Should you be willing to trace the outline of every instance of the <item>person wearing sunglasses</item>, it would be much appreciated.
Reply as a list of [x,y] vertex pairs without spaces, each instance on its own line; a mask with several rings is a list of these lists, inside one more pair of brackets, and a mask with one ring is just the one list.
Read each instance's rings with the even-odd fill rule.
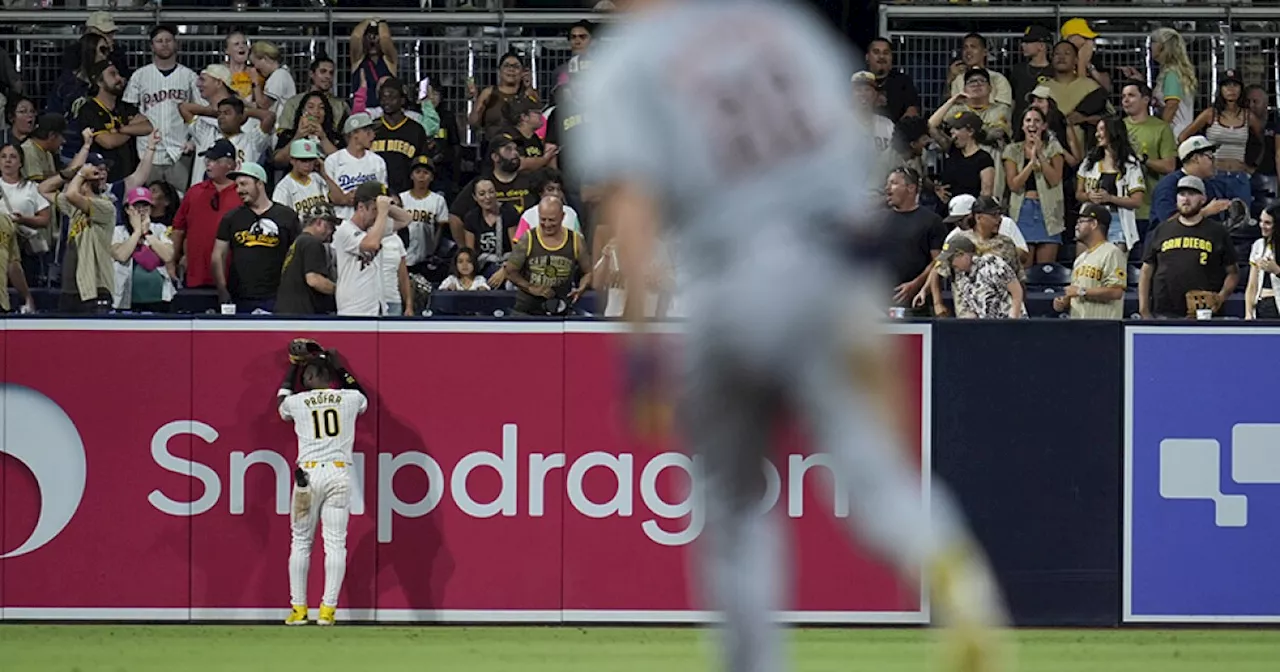
[[241,203],[236,191],[236,185],[228,175],[238,167],[236,147],[228,140],[222,139],[216,142],[196,160],[203,164],[208,178],[194,185],[186,192],[173,222],[174,265],[178,277],[185,278],[185,287],[214,288],[214,278],[211,267],[211,258],[219,224],[224,216],[240,207]]

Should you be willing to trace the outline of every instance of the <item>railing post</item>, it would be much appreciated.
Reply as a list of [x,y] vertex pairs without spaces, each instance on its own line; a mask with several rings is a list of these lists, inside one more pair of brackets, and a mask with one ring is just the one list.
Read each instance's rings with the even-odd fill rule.
[[1231,6],[1226,6],[1226,13],[1225,22],[1220,25],[1219,31],[1224,44],[1223,52],[1224,68],[1237,69],[1238,67],[1236,56],[1236,47],[1232,25],[1232,17]]

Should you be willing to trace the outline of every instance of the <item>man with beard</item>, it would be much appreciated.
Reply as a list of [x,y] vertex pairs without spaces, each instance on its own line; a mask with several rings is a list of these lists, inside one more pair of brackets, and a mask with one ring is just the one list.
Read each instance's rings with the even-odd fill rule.
[[1062,295],[1054,298],[1053,307],[1058,313],[1069,311],[1071,319],[1122,319],[1125,289],[1127,285],[1127,255],[1107,239],[1111,221],[1111,213],[1106,207],[1091,202],[1081,206],[1075,229],[1076,239],[1087,250],[1075,259],[1071,282]]
[[[127,103],[139,106],[140,110],[162,134],[163,145],[157,152],[149,181],[162,180],[184,191],[189,184],[191,156],[184,153],[189,130],[179,111],[179,105],[194,98],[198,93],[196,89],[196,74],[189,68],[178,63],[176,57],[177,47],[175,27],[161,25],[153,28],[150,34],[153,59],[151,63],[139,69],[129,80],[122,98]],[[138,153],[145,150],[144,138],[138,138]]]
[[335,97],[332,93],[335,74],[335,65],[333,60],[326,56],[321,56],[310,64],[310,89],[293,96],[286,102],[277,122],[277,127],[282,135],[290,135],[293,130],[298,107],[307,94],[317,92],[324,94],[332,112],[332,118],[325,119],[324,124],[335,133],[341,128],[340,124],[345,119],[349,112],[347,101]]
[[895,123],[908,116],[919,116],[921,106],[917,89],[910,75],[893,68],[892,46],[888,39],[878,37],[870,42],[866,59],[867,69],[875,75],[875,88],[877,93],[876,112],[885,116]]
[[509,138],[500,136],[490,142],[489,147],[491,174],[478,176],[465,186],[449,208],[451,233],[455,242],[465,240],[465,228],[463,222],[468,213],[479,208],[474,196],[476,182],[481,179],[491,179],[494,185],[498,201],[512,205],[520,214],[538,198],[532,188],[534,178],[532,174],[520,173],[521,159],[517,144]]
[[114,199],[107,189],[107,171],[104,158],[98,152],[91,152],[85,164],[75,175],[62,193],[57,196],[57,208],[71,218],[63,264],[62,290],[58,307],[59,312],[72,314],[103,313],[110,311],[114,282],[114,267],[110,253],[111,240],[116,222],[118,197],[124,194],[123,190],[116,190]]
[[[237,193],[243,205],[224,217],[220,223],[211,262],[219,299],[223,304],[235,302],[237,313],[250,313],[259,308],[268,312],[273,310],[287,253],[300,231],[299,218],[293,210],[271,201],[266,192],[266,172],[259,164],[248,162],[228,175],[235,180]],[[230,278],[226,270],[228,254],[230,254]]]
[[[941,218],[933,211],[919,206],[920,176],[914,169],[896,168],[889,175],[886,182],[884,196],[889,209],[884,223],[885,247],[888,251],[894,289],[893,304],[899,306],[909,306],[912,299],[925,286],[931,268],[943,249],[946,230]],[[926,315],[928,309],[922,306],[919,313]]]
[[1201,178],[1188,175],[1178,181],[1177,202],[1178,215],[1159,225],[1150,237],[1144,257],[1139,284],[1139,304],[1141,316],[1147,320],[1155,316],[1170,318],[1183,318],[1189,316],[1187,294],[1191,292],[1217,292],[1210,307],[1217,313],[1238,283],[1236,253],[1229,234],[1221,224],[1205,218],[1206,190]]
[[374,125],[374,138],[371,149],[385,161],[387,181],[392,193],[399,193],[408,189],[411,185],[410,174],[414,159],[425,152],[428,139],[426,132],[420,123],[406,116],[404,110],[406,98],[403,84],[395,76],[385,80],[379,87],[379,99],[382,104],[383,115]]
[[132,173],[138,164],[139,156],[135,139],[151,135],[154,126],[135,106],[120,99],[126,89],[126,81],[110,61],[103,61],[94,65],[90,72],[91,83],[97,87],[97,94],[80,108],[78,120],[82,127],[92,129],[94,133],[94,143],[107,162],[107,181],[117,181]]

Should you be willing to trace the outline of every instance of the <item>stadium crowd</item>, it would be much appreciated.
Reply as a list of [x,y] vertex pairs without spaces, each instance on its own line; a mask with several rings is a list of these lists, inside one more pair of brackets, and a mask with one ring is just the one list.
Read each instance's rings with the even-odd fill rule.
[[[35,310],[30,286],[58,292],[58,313],[168,312],[182,293],[215,295],[224,312],[419,316],[433,293],[511,290],[517,314],[565,314],[594,285],[607,315],[618,315],[625,300],[613,247],[594,231],[592,190],[576,184],[562,148],[578,138],[584,118],[573,102],[574,77],[589,66],[594,26],[582,21],[566,32],[573,53],[554,73],[550,100],[541,100],[521,53],[502,54],[490,82],[467,81],[467,111],[450,109],[429,77],[413,83],[401,78],[390,25],[371,17],[350,35],[350,62],[316,57],[303,81],[285,66],[278,46],[234,31],[225,38],[225,59],[195,71],[182,63],[178,29],[160,24],[149,31],[151,62],[130,72],[110,13],[94,11],[66,59],[67,67],[41,101],[24,95],[13,68],[0,68],[8,95],[0,160],[0,256],[19,301],[0,309]],[[1053,292],[1052,311],[1075,318],[1119,319],[1136,290],[1140,316],[1180,317],[1219,311],[1233,291],[1244,290],[1246,318],[1280,318],[1275,240],[1276,121],[1266,91],[1229,70],[1219,74],[1211,108],[1194,109],[1201,86],[1181,35],[1167,27],[1150,34],[1154,81],[1147,81],[1148,62],[1106,67],[1095,57],[1095,27],[1076,17],[1055,30],[1028,25],[1021,40],[1022,60],[1000,72],[982,34],[965,35],[937,109],[924,109],[916,85],[887,39],[874,39],[852,83],[852,106],[868,120],[878,147],[888,243],[885,259],[895,277],[893,312],[912,316],[1025,317],[1027,292]],[[651,311],[673,311],[667,286],[657,281],[645,290]],[[478,166],[466,165],[465,127],[479,139]],[[351,72],[349,91],[334,91],[339,67]]]

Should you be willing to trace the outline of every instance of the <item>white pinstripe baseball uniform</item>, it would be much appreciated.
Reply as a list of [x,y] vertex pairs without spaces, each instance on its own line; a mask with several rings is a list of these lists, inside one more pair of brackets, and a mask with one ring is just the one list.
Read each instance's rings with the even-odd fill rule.
[[307,605],[306,591],[312,544],[317,523],[321,521],[325,558],[325,573],[323,605],[336,606],[346,567],[346,535],[348,526],[356,419],[367,410],[367,399],[361,391],[349,389],[320,389],[289,395],[278,406],[282,419],[293,421],[298,441],[297,465],[309,475],[312,503],[305,517],[292,516],[289,567],[291,604]]
[[[156,152],[154,163],[162,166],[177,163],[182,157],[182,149],[188,138],[188,128],[179,112],[179,104],[193,100],[198,94],[195,88],[197,76],[191,69],[179,64],[167,73],[163,72],[153,64],[148,64],[131,75],[123,95],[123,101],[136,105],[139,109],[161,133],[161,146]],[[140,156],[144,154],[150,140],[149,136],[137,137],[137,149]]]

